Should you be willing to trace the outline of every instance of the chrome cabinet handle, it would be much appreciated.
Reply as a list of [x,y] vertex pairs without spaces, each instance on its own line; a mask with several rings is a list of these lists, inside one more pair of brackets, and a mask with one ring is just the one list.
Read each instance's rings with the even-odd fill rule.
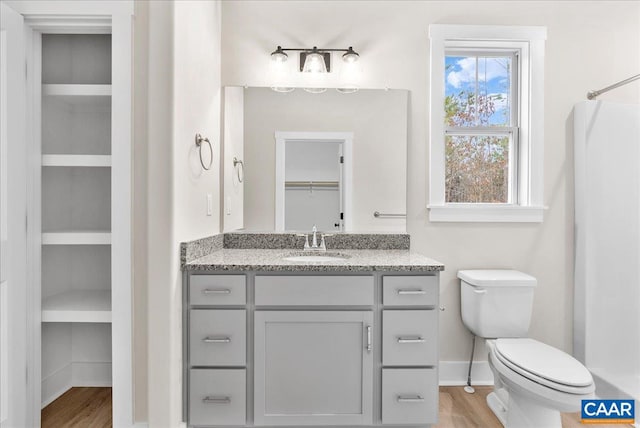
[[231,290],[229,289],[205,289],[201,291],[204,294],[231,294]]
[[421,289],[398,289],[397,292],[398,295],[423,295],[427,292]]
[[208,336],[201,340],[206,343],[230,343],[232,338],[228,337],[221,337],[217,336],[213,337],[212,336]]
[[399,337],[397,338],[397,342],[402,344],[405,343],[421,343],[425,342],[425,339],[419,336],[414,336],[410,337]]
[[410,403],[425,402],[424,397],[423,397],[419,395],[398,395],[397,397],[397,401],[403,403]]
[[370,326],[366,326],[366,349],[369,354],[372,350],[372,327]]
[[231,397],[229,396],[207,396],[202,399],[203,404],[204,403],[211,404],[230,404],[231,402]]

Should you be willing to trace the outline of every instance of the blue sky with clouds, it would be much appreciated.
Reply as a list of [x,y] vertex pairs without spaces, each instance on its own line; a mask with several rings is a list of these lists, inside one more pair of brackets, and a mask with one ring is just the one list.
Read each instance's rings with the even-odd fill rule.
[[[509,125],[505,121],[508,116],[507,112],[509,107],[509,79],[510,57],[484,57],[462,56],[445,56],[445,96],[458,96],[461,91],[475,93],[477,84],[478,93],[488,95],[493,99],[496,109],[495,113],[489,118],[489,123],[496,125]],[[476,80],[476,68],[478,76]]]

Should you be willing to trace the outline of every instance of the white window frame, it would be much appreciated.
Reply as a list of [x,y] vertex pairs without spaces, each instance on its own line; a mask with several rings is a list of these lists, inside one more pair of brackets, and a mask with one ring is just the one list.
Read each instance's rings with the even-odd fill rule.
[[[429,26],[431,71],[430,76],[430,150],[429,219],[433,222],[542,222],[543,217],[544,95],[544,46],[546,35],[546,27],[453,25],[434,24]],[[495,50],[504,49],[518,52],[519,68],[517,92],[512,94],[517,103],[518,118],[517,177],[514,182],[517,186],[517,200],[507,204],[459,203],[445,203],[445,129],[444,118],[445,82],[445,57],[447,50],[465,48],[476,50]]]

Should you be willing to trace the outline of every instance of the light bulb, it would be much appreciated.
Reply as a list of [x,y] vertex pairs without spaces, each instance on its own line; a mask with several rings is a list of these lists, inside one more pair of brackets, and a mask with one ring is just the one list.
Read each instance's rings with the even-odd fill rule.
[[320,52],[314,47],[311,52],[307,53],[304,64],[303,68],[303,72],[316,73],[327,73],[326,63],[325,65],[324,55]]

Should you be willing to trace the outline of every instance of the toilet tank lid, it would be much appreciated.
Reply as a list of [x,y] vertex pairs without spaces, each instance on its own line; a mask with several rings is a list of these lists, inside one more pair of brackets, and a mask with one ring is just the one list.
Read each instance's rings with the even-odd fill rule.
[[460,270],[457,275],[457,277],[468,283],[475,286],[489,287],[494,286],[514,286],[533,287],[537,285],[537,279],[525,273],[514,270],[492,269],[478,269],[476,270]]

